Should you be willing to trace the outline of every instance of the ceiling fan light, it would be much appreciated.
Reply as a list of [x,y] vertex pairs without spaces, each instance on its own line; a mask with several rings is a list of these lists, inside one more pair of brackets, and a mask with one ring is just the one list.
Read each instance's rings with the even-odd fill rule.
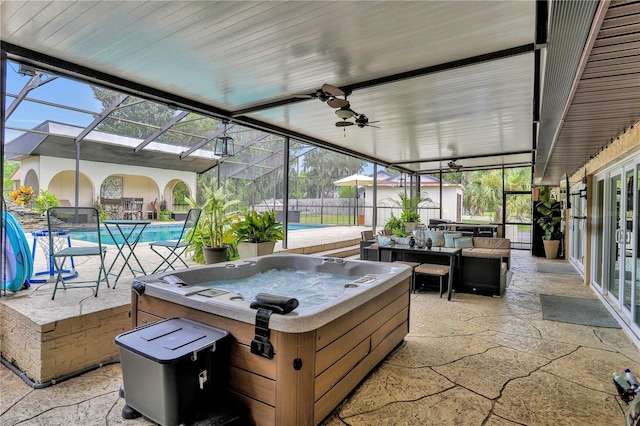
[[341,119],[345,120],[353,117],[357,114],[346,106],[335,111],[335,114]]
[[349,121],[338,121],[340,122],[336,122],[335,125],[337,127],[346,127],[351,126],[355,123],[353,123]]

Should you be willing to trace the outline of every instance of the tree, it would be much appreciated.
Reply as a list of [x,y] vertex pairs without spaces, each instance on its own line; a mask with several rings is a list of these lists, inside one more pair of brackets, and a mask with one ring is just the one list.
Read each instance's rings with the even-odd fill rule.
[[351,186],[347,186],[349,187],[340,187],[338,190],[338,198],[348,198],[352,199],[355,198],[356,193],[355,192],[355,187]]
[[[504,188],[508,191],[530,191],[531,170],[528,166],[522,168],[498,169],[475,171],[448,173],[442,179],[449,182],[459,183],[464,186],[463,201],[463,206],[470,215],[483,215],[488,212],[494,213],[494,220],[499,223],[502,219],[503,179],[504,173]],[[531,208],[530,203],[523,198],[518,198],[516,203],[509,204],[511,214],[522,217],[526,217]]]
[[[144,139],[153,133],[157,129],[150,126],[160,127],[169,121],[175,114],[175,109],[155,102],[145,101],[130,97],[124,104],[124,106],[111,112],[108,118],[102,121],[98,127],[99,130],[126,136]],[[120,94],[112,90],[96,86],[90,86],[96,99],[102,104],[103,108],[109,107]],[[137,123],[143,123],[147,125],[135,124]]]
[[364,168],[364,161],[353,157],[323,149],[318,148],[308,152],[304,156],[303,169],[308,176],[313,176],[313,178],[307,180],[307,195],[311,198],[320,198],[325,196],[329,190],[334,188],[333,182],[343,177],[353,174],[362,172]]
[[16,172],[20,165],[19,162],[9,160],[5,160],[3,168],[3,188],[5,191],[13,189],[13,183],[10,179],[12,175]]

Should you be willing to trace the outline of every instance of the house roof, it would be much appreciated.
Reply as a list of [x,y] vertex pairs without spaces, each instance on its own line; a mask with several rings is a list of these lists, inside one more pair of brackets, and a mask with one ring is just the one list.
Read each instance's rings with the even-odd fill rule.
[[[151,167],[172,170],[178,170],[196,172],[203,172],[215,166],[218,158],[210,152],[199,150],[180,160],[180,154],[186,148],[155,142],[137,155],[132,155],[133,149],[141,143],[141,139],[121,136],[93,130],[82,139],[80,150],[80,160]],[[82,133],[83,128],[64,124],[47,121],[36,127],[39,133],[26,133],[8,143],[5,148],[7,159],[19,161],[27,156],[35,155],[75,159],[76,151],[75,139]]]

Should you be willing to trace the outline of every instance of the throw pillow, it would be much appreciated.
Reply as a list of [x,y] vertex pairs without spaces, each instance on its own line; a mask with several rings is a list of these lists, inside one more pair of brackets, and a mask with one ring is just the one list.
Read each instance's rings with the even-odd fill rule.
[[425,234],[425,238],[431,238],[432,240],[432,246],[435,247],[443,247],[445,244],[444,231],[426,231]]
[[403,245],[410,245],[410,237],[394,237],[396,236],[392,237],[392,242],[393,240],[396,244]]
[[377,241],[378,239],[378,244],[381,246],[388,246],[392,244],[392,242],[391,238],[384,236],[378,236]]
[[463,233],[459,232],[450,232],[444,234],[445,242],[445,247],[450,248],[454,248],[455,244],[454,239],[461,238]]
[[460,237],[462,238],[457,238],[454,240],[455,246],[455,248],[473,248],[473,241],[471,237]]

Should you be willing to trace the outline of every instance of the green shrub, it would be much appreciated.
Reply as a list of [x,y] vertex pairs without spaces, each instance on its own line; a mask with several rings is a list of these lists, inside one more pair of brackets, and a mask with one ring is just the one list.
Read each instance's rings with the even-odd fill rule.
[[40,189],[39,194],[35,200],[35,205],[34,210],[41,213],[45,213],[50,207],[55,207],[60,206],[60,202],[56,196],[48,191],[44,189]]
[[173,221],[172,215],[171,211],[164,209],[166,210],[162,210],[159,212],[158,221],[164,222]]

